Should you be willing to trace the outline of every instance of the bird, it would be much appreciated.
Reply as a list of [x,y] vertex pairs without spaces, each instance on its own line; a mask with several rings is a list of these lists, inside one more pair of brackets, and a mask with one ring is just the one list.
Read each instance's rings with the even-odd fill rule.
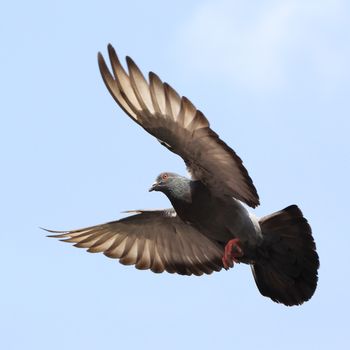
[[148,190],[161,192],[167,196],[173,207],[162,210],[131,210],[126,212],[128,216],[108,223],[80,229],[65,231],[47,230],[51,237],[57,238],[93,253],[102,252],[105,256],[116,259],[124,265],[133,265],[138,269],[144,270],[148,269],[156,273],[164,272],[198,276],[232,268],[235,264],[242,263],[250,265],[257,287],[262,295],[287,306],[300,305],[312,297],[317,287],[319,260],[310,225],[297,205],[291,205],[281,210],[259,218],[246,207],[256,208],[260,203],[258,193],[240,157],[212,130],[206,117],[185,97],[178,94],[168,83],[164,82],[154,73],[150,72],[147,80],[131,58],[126,56],[127,70],[123,67],[113,46],[109,43],[108,50],[111,69],[107,65],[102,53],[98,52],[98,65],[103,80],[108,90],[121,109],[147,132],[156,138],[163,146],[183,159],[191,178],[184,177],[172,172],[162,172]]

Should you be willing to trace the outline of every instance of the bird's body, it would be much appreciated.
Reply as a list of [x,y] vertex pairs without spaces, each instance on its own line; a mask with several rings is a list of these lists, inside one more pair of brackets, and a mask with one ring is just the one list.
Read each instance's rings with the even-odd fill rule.
[[298,305],[310,299],[316,289],[319,260],[309,224],[298,207],[294,205],[259,219],[247,210],[243,203],[253,208],[259,205],[259,198],[253,182],[239,157],[210,127],[208,120],[186,97],[180,97],[170,85],[163,83],[157,75],[150,72],[148,82],[133,61],[127,56],[128,73],[124,70],[113,48],[110,44],[108,48],[113,73],[108,68],[101,54],[98,55],[99,67],[104,81],[109,91],[120,107],[136,122],[168,149],[182,157],[193,178],[191,179],[169,172],[160,174],[149,191],[161,191],[169,198],[173,208],[162,210],[136,210],[134,215],[104,224],[71,231],[53,231],[57,237],[93,252],[103,252],[106,256],[119,259],[121,263],[128,265],[133,264],[139,269],[149,269],[157,274],[164,271],[186,275],[200,275],[231,268],[234,262],[250,263],[259,292],[273,300],[288,305]]
[[168,188],[161,190],[166,194],[173,206],[178,216],[185,222],[192,225],[206,236],[225,246],[230,239],[239,238],[241,243],[247,249],[252,250],[261,243],[262,237],[260,228],[258,221],[254,215],[249,213],[242,203],[234,198],[229,196],[218,197],[212,194],[208,188],[199,180],[194,181],[173,173],[166,173],[175,179]]

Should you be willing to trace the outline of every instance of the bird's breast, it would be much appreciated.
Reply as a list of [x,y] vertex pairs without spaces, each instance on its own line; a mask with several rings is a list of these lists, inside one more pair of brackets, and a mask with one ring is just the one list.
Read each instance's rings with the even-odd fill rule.
[[261,242],[261,236],[260,227],[246,209],[239,201],[232,198],[227,199],[217,198],[202,198],[192,201],[192,203],[184,203],[174,208],[182,220],[196,227],[202,233],[208,237],[220,242],[225,243],[234,238],[239,238],[242,242],[254,247]]

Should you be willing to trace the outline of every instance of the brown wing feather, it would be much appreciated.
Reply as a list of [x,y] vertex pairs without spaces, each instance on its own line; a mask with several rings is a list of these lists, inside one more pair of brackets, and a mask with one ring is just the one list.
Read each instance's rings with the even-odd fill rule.
[[98,61],[102,77],[109,91],[119,105],[131,118],[159,140],[166,147],[183,158],[194,179],[200,180],[217,196],[230,195],[240,200],[252,207],[256,207],[259,203],[259,197],[251,179],[241,160],[231,148],[224,143],[214,131],[210,129],[209,122],[201,112],[185,97],[180,97],[176,91],[167,83],[163,83],[155,73],[149,73],[149,82],[145,79],[140,70],[130,57],[127,57],[128,74],[123,68],[113,47],[109,44],[108,49],[113,75],[109,70],[101,54],[98,54]]
[[111,258],[119,259],[120,263],[127,265],[134,265],[139,269],[149,269],[158,273],[165,271],[185,275],[196,275],[209,274],[215,271],[221,271],[222,265],[223,247],[203,235],[193,227],[185,223],[178,217],[173,209],[168,210],[146,211],[140,211],[136,214],[117,221],[91,227],[65,232],[46,230],[56,234],[49,237],[61,238],[64,242],[75,243],[75,247],[85,248],[88,252],[95,253],[101,252]]

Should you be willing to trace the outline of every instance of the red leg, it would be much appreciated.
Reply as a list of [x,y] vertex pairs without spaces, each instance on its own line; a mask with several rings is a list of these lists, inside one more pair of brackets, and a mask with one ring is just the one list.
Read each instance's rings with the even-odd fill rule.
[[223,258],[222,259],[223,264],[225,269],[233,268],[234,262],[239,263],[239,258],[243,256],[243,252],[239,244],[240,240],[237,238],[233,239],[232,239],[226,244]]

